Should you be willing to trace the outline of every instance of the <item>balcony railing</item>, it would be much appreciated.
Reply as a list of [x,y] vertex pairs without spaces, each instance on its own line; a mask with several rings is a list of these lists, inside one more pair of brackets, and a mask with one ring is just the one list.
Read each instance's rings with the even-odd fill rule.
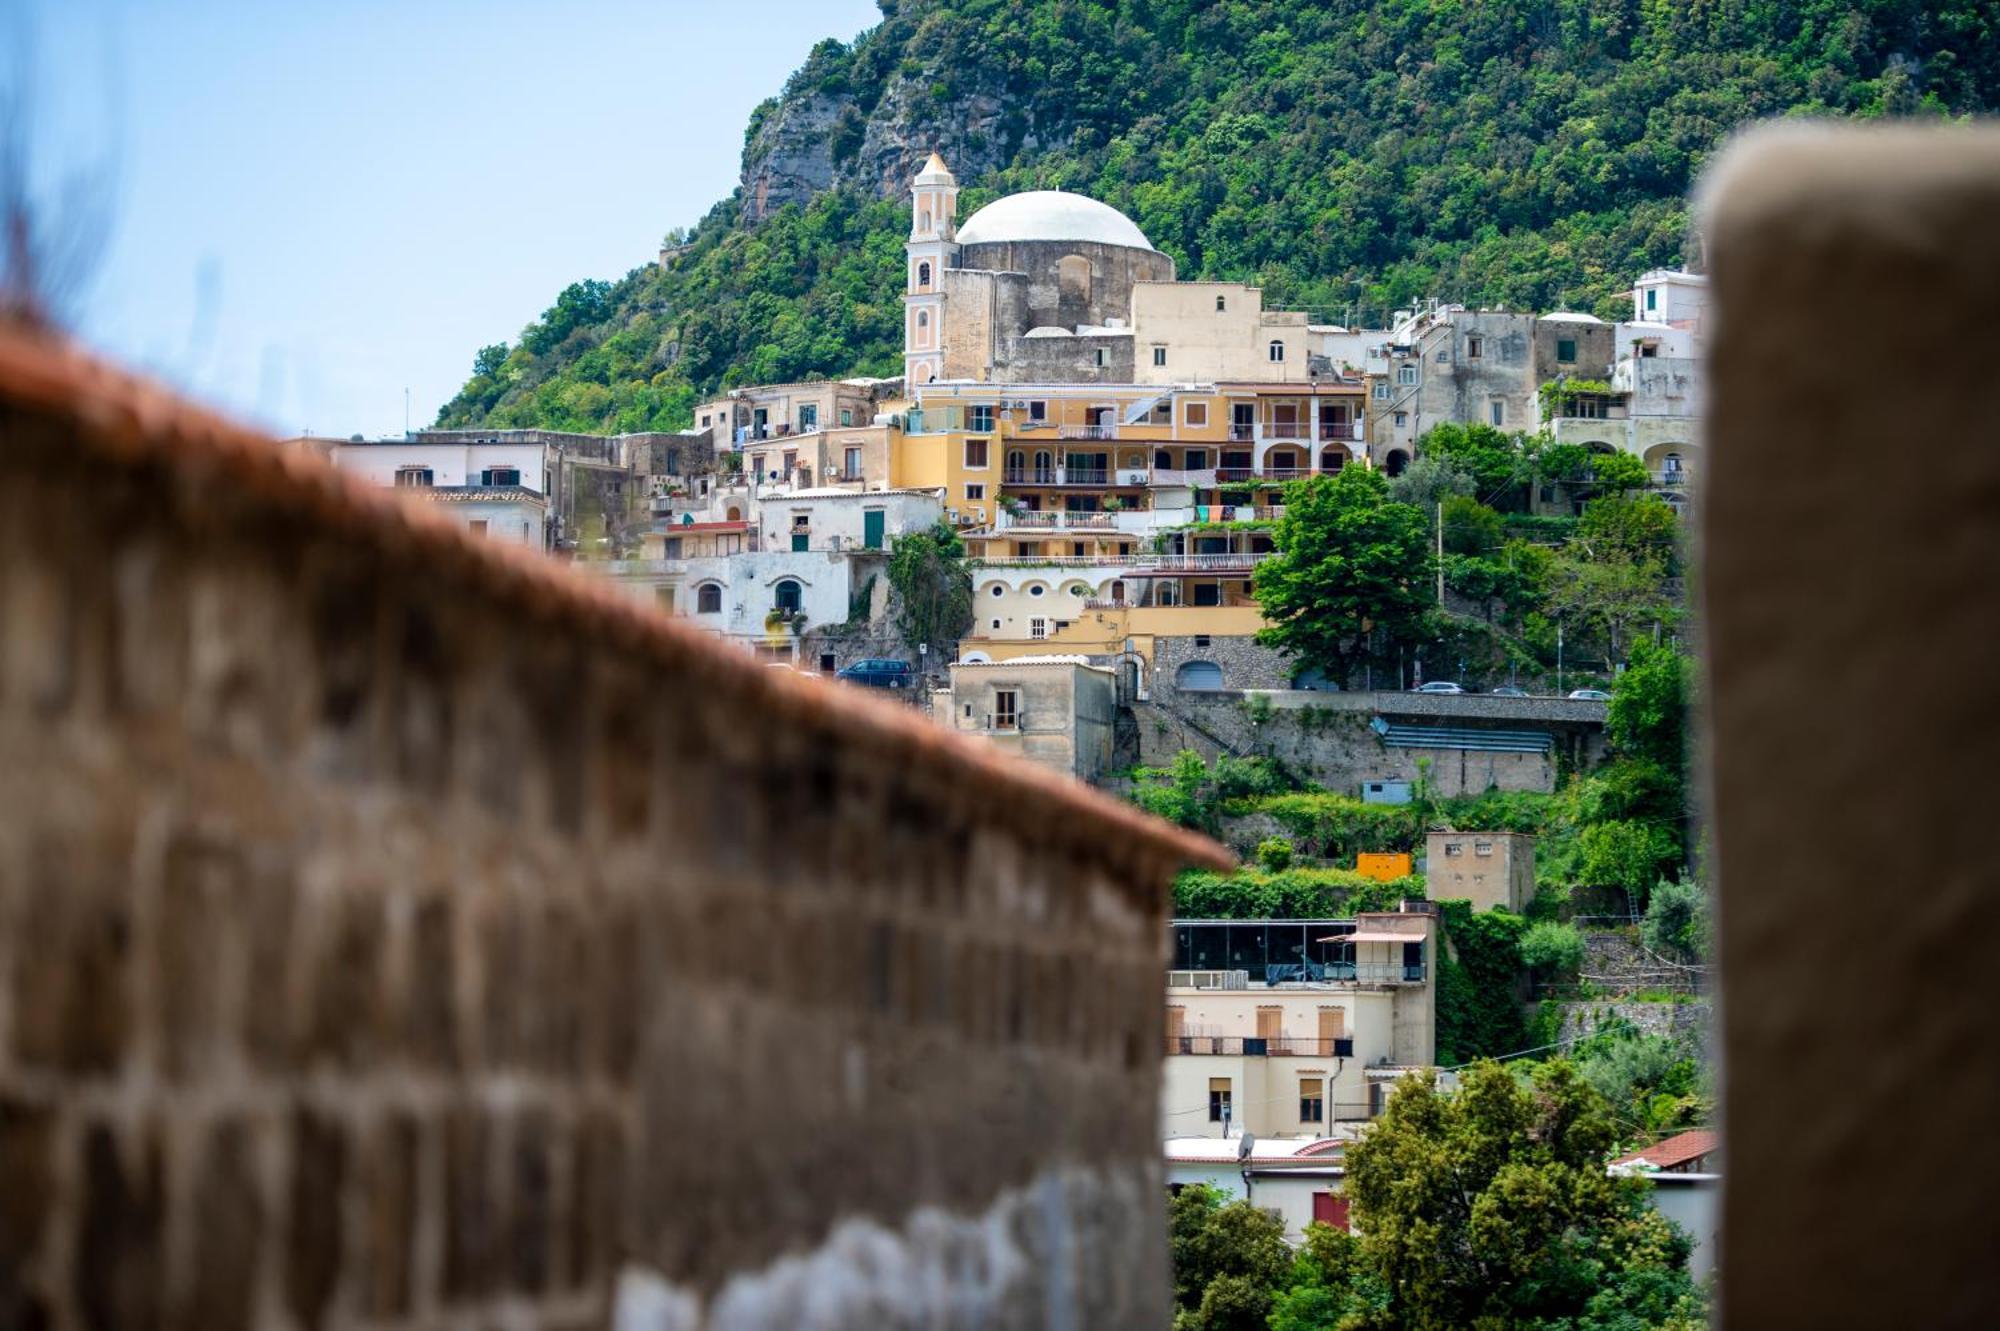
[[1264,1056],[1275,1057],[1345,1058],[1354,1057],[1354,1041],[1350,1038],[1325,1039],[1284,1035],[1264,1037],[1197,1035],[1166,1036],[1166,1053],[1171,1056],[1182,1055]]
[[1022,510],[1006,514],[1001,526],[1005,528],[1056,528],[1085,527],[1110,528],[1116,525],[1114,513],[1099,511],[1034,510]]
[[[1002,484],[1084,487],[1102,487],[1112,483],[1112,474],[1108,469],[1055,466],[1043,468],[1003,468]],[[1132,484],[1144,484],[1143,479],[1128,482]]]
[[1318,437],[1324,441],[1357,441],[1364,438],[1360,420],[1354,421],[1320,422]]
[[1116,438],[1116,427],[1112,425],[1093,424],[1077,426],[1069,425],[1060,426],[1057,433],[1059,438],[1083,440],[1111,440]]
[[1224,571],[1247,568],[1270,557],[1270,551],[1215,554],[1049,555],[1021,555],[971,558],[966,562],[977,567],[1020,567],[1024,566],[1083,567],[1107,567],[1174,572]]
[[1689,472],[1683,470],[1665,470],[1652,473],[1653,484],[1667,488],[1676,488],[1685,487],[1688,483]]
[[1152,483],[1156,486],[1186,486],[1196,488],[1209,488],[1217,484],[1217,471],[1213,468],[1180,470],[1161,468],[1154,468],[1151,474]]
[[1229,427],[1229,439],[1233,441],[1250,441],[1256,437],[1256,428],[1253,424],[1232,423]]

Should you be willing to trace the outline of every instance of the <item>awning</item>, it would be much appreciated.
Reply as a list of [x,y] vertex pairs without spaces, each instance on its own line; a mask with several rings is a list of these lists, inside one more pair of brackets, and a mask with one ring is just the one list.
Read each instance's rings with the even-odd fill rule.
[[1420,942],[1423,938],[1422,933],[1404,933],[1380,931],[1359,931],[1351,934],[1335,935],[1315,940],[1320,943],[1399,943]]

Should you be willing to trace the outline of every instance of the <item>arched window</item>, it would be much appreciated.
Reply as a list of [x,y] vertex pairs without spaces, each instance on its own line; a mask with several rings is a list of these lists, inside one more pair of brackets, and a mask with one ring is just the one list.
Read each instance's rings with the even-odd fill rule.
[[927,208],[919,213],[919,233],[929,233],[932,229],[932,214]]
[[1669,452],[1663,459],[1663,469],[1665,474],[1669,476],[1677,476],[1683,472],[1683,460],[1681,454]]
[[1224,688],[1223,672],[1218,664],[1208,661],[1188,661],[1179,666],[1175,673],[1175,688],[1184,691],[1215,691]]
[[726,520],[733,523],[742,521],[742,511],[739,506],[731,505],[726,512]]
[[1034,479],[1036,483],[1046,484],[1053,483],[1054,475],[1052,454],[1045,450],[1038,450],[1034,455]]
[[1385,470],[1388,476],[1395,477],[1402,475],[1409,465],[1409,454],[1398,448],[1389,452],[1385,460]]
[[802,585],[794,579],[783,579],[776,584],[774,590],[774,605],[779,611],[798,612],[802,607]]
[[719,614],[722,608],[722,593],[720,585],[715,583],[704,583],[697,590],[697,613],[706,614]]
[[1277,340],[1273,340],[1268,345],[1268,360],[1274,363],[1284,362],[1285,358],[1285,351],[1284,342]]
[[927,261],[920,263],[918,271],[918,284],[921,289],[927,289],[931,283],[931,266]]
[[928,328],[929,324],[928,311],[919,311],[917,321],[918,328],[923,329]]
[[1338,447],[1327,447],[1322,450],[1321,459],[1321,471],[1328,473],[1338,472],[1344,466],[1346,459],[1346,451]]

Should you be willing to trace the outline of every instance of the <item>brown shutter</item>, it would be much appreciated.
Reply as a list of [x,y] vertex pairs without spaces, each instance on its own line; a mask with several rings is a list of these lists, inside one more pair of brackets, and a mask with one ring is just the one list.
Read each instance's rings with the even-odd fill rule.
[[1168,1054],[1179,1053],[1180,1043],[1185,1031],[1185,1008],[1178,1006],[1169,1006],[1167,1010],[1166,1047]]
[[1344,1038],[1344,1008],[1324,1007],[1318,1010],[1318,1037],[1321,1044],[1320,1054],[1329,1056],[1332,1054],[1332,1041]]
[[1257,1038],[1270,1039],[1275,1038],[1280,1034],[1282,1019],[1282,1008],[1259,1008],[1257,1012]]

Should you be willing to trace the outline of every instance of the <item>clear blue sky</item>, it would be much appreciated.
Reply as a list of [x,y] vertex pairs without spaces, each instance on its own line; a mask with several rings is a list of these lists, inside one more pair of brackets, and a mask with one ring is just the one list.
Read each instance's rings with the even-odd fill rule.
[[[581,0],[558,4],[505,0],[0,0],[0,43],[27,52],[38,170],[108,164],[111,236],[72,321],[87,341],[212,403],[278,432],[399,434],[408,387],[410,424],[424,426],[466,377],[477,347],[515,337],[570,281],[617,277],[653,257],[668,226],[691,224],[736,185],[745,119],[827,35],[847,40],[880,18],[872,0]],[[9,57],[0,76],[16,82],[25,63]]]

